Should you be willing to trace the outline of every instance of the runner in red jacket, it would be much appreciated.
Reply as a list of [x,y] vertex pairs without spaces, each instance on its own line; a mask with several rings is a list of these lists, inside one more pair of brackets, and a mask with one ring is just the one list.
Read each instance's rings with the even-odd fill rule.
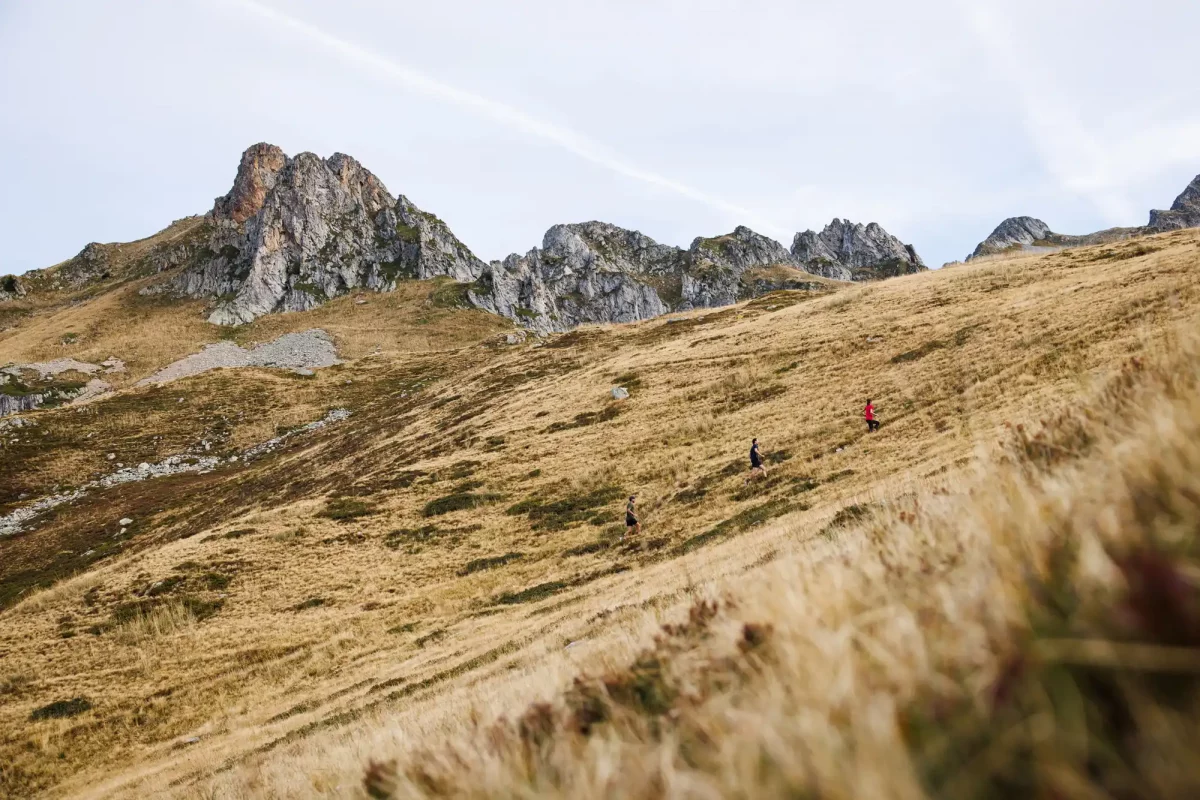
[[867,424],[869,433],[875,432],[880,426],[880,422],[875,418],[874,407],[871,399],[868,399],[864,410],[864,418]]

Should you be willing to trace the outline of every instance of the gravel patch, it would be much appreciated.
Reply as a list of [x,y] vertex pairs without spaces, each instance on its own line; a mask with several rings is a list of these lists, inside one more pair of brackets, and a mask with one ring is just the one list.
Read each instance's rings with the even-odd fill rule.
[[299,333],[286,334],[272,341],[247,350],[231,342],[222,342],[206,345],[202,351],[175,362],[151,376],[140,381],[137,385],[160,384],[219,368],[262,367],[285,368],[301,374],[312,374],[313,369],[327,367],[340,363],[333,340],[328,333],[320,329],[313,329]]

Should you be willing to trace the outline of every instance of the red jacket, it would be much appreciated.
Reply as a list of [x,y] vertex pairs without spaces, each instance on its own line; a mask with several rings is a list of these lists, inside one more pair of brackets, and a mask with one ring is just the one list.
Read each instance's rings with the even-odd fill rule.
[[867,420],[874,420],[874,409],[873,405],[867,404],[864,410],[864,418]]

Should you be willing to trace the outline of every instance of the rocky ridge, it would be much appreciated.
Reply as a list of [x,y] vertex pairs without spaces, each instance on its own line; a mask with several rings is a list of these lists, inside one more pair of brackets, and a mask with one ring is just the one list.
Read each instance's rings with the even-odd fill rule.
[[927,268],[912,246],[905,244],[874,222],[864,225],[836,218],[819,233],[809,230],[795,235],[790,254],[809,271],[836,280],[873,280],[923,271]]
[[1154,231],[1143,228],[1112,228],[1090,234],[1078,235],[1061,234],[1051,230],[1045,222],[1031,217],[1016,217],[1004,220],[987,238],[977,246],[967,260],[993,255],[1015,252],[1036,252],[1061,248],[1099,244],[1126,239]]
[[551,227],[544,236],[542,247],[492,263],[467,294],[472,305],[508,317],[527,328],[540,332],[564,331],[585,323],[637,321],[673,311],[727,305],[752,296],[784,288],[821,288],[821,284],[780,244],[741,225],[728,235],[696,238],[687,250],[661,244],[639,232],[596,221]]
[[1197,175],[1176,199],[1169,210],[1150,210],[1148,224],[1140,227],[1118,227],[1080,235],[1061,234],[1053,231],[1042,220],[1027,216],[1008,218],[998,225],[986,239],[979,243],[967,260],[988,256],[1014,252],[1036,252],[1040,250],[1101,244],[1188,227],[1200,227],[1200,175]]
[[[866,226],[835,220],[820,233],[797,234],[792,250],[741,225],[728,235],[696,238],[687,250],[661,244],[636,231],[601,222],[555,225],[546,232],[541,247],[485,265],[439,219],[402,195],[393,197],[379,179],[348,155],[337,153],[325,160],[309,152],[290,157],[276,146],[260,142],[244,151],[232,187],[204,216],[181,220],[157,236],[127,245],[93,243],[60,267],[37,272],[37,285],[55,289],[74,289],[106,281],[171,275],[141,289],[142,293],[167,293],[212,300],[209,322],[235,326],[269,313],[307,310],[355,290],[389,291],[402,280],[448,277],[461,284],[465,303],[512,319],[525,328],[541,332],[566,330],[586,322],[629,322],[677,310],[724,305],[781,288],[813,288],[812,275],[839,280],[870,280],[925,269],[915,251],[873,223]],[[16,296],[28,287],[14,278],[0,284],[0,299]]]
[[1197,175],[1176,199],[1169,210],[1151,210],[1148,227],[1156,231],[1165,231],[1183,228],[1200,227],[1200,175]]

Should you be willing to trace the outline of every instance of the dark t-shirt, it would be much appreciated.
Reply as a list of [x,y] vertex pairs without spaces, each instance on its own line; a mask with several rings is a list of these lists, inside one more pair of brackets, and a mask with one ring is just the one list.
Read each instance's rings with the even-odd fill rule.
[[758,444],[753,444],[750,453],[750,458],[752,467],[757,467],[761,466],[761,458],[758,449]]

